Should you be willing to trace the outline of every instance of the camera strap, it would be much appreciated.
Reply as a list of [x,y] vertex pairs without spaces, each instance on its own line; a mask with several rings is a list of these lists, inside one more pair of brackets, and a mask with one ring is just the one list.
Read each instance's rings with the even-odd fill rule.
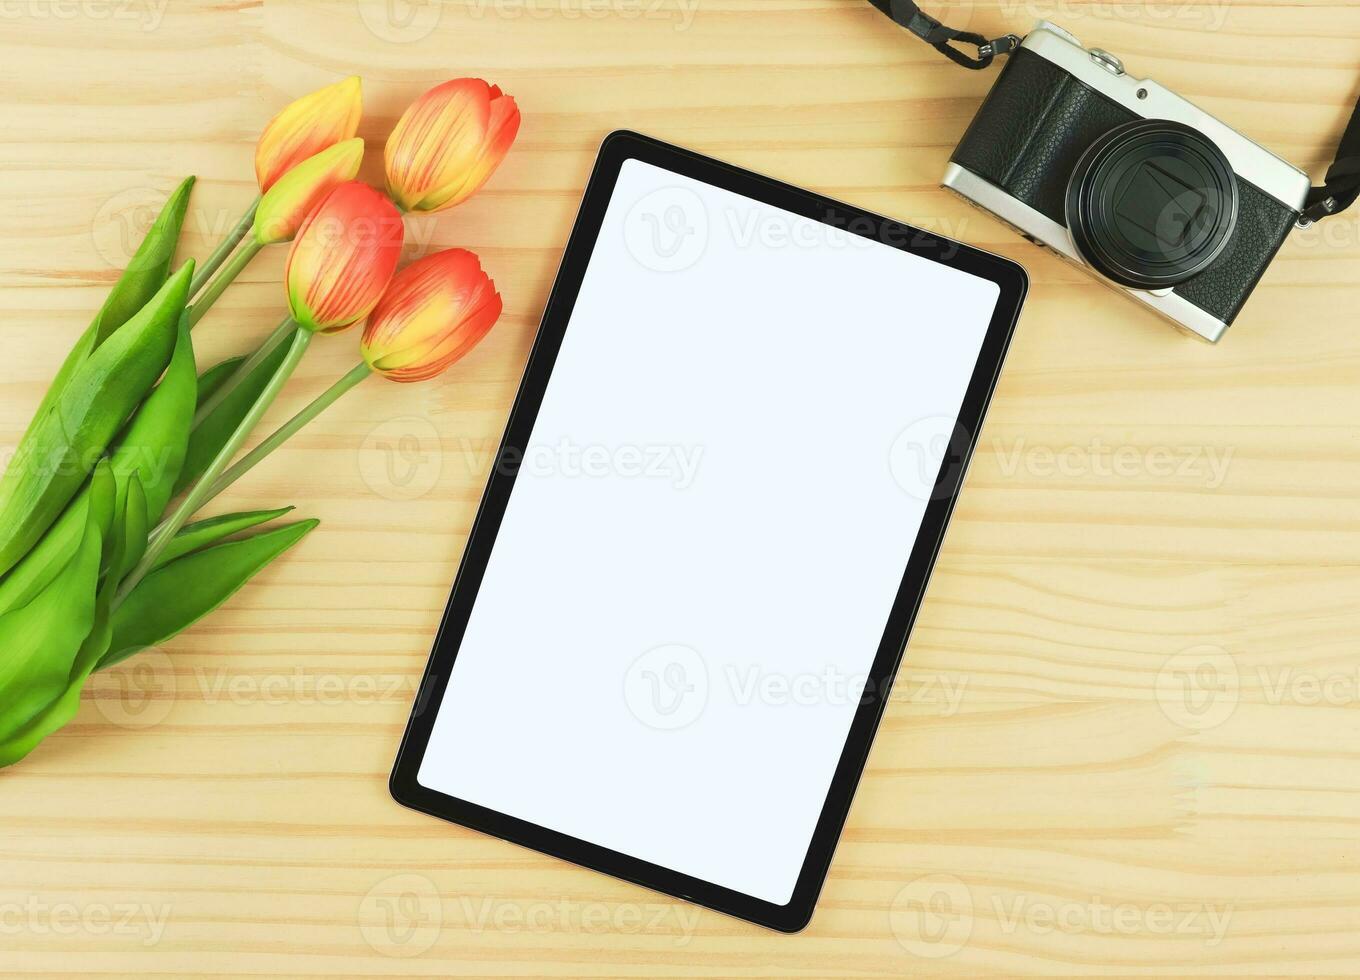
[[1300,225],[1306,225],[1350,207],[1360,196],[1360,104],[1357,105],[1342,134],[1334,161],[1328,169],[1323,185],[1312,188],[1307,197],[1304,210],[1300,218]]
[[[990,41],[980,34],[952,29],[925,13],[911,0],[868,0],[881,12],[959,65],[974,70],[982,70],[990,66],[996,55],[1009,53],[1020,44],[1020,38],[1011,33]],[[976,58],[952,44],[956,41],[976,46],[978,52]]]
[[[913,0],[868,0],[878,9],[898,24],[961,66],[974,70],[987,69],[997,55],[1008,54],[1019,46],[1022,39],[1012,33],[990,40],[977,33],[950,28],[924,12]],[[1301,227],[1348,209],[1360,196],[1360,104],[1358,104],[1344,130],[1334,159],[1322,185],[1311,188],[1298,222]],[[977,46],[976,57],[953,45],[955,41]]]

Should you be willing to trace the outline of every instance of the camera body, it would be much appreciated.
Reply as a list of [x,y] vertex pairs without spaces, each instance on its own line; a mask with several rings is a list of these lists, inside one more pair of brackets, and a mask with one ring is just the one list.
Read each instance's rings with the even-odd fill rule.
[[1118,59],[1099,49],[1086,50],[1069,32],[1042,20],[1015,50],[953,154],[942,185],[1014,227],[1024,237],[1076,263],[1195,336],[1215,343],[1232,323],[1299,217],[1311,184],[1306,174],[1156,82],[1127,75]]

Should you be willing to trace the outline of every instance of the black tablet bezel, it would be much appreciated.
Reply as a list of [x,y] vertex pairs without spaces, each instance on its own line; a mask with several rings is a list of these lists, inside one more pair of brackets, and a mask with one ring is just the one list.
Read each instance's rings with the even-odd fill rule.
[[858,708],[789,903],[779,906],[421,786],[416,776],[515,481],[513,466],[493,466],[389,782],[393,798],[407,807],[778,931],[799,932],[811,918],[910,634],[1028,288],[1028,277],[1018,263],[632,132],[612,133],[603,143],[563,257],[496,460],[519,459],[530,436],[623,162],[635,159],[910,252],[995,282],[1001,291],[958,419],[962,458],[945,461],[913,547],[866,685],[869,695]]

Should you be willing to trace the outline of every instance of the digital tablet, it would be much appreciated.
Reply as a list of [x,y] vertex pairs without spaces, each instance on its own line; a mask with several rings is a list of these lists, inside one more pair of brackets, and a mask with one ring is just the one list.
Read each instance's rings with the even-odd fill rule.
[[601,149],[525,372],[392,774],[391,793],[408,807],[778,930],[797,931],[809,921],[902,655],[1028,286],[1020,265],[977,249],[638,135],[615,132]]

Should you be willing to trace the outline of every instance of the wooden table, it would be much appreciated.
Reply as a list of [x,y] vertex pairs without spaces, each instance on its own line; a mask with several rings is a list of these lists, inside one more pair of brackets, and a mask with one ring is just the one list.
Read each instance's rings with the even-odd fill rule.
[[[478,251],[506,294],[506,317],[490,339],[447,378],[427,386],[368,385],[338,405],[231,494],[232,509],[294,503],[324,526],[194,631],[95,680],[74,723],[0,778],[0,973],[54,974],[850,976],[950,972],[1354,972],[1360,963],[1360,532],[1360,329],[1360,211],[1295,234],[1221,346],[1199,345],[937,188],[946,160],[994,75],[959,70],[856,0],[476,0],[446,5],[33,0],[0,11],[4,181],[0,188],[0,308],[5,318],[0,443],[13,445],[54,369],[127,256],[128,237],[184,173],[198,174],[184,253],[202,255],[251,198],[254,137],[288,99],[353,71],[364,75],[369,178],[379,178],[377,148],[407,101],[446,76],[481,74],[516,95],[526,117],[519,145],[484,193],[457,211],[411,224],[417,250],[463,244]],[[811,928],[784,938],[403,810],[388,798],[385,778],[597,145],[614,128],[633,128],[1004,253],[1030,268],[1034,289],[890,707]],[[1360,8],[1342,3],[952,2],[949,20],[993,35],[1049,16],[1317,175],[1322,172],[1360,84]],[[267,252],[196,333],[203,362],[246,348],[279,318],[282,252]],[[354,335],[319,342],[274,414],[291,413],[354,361]]]

